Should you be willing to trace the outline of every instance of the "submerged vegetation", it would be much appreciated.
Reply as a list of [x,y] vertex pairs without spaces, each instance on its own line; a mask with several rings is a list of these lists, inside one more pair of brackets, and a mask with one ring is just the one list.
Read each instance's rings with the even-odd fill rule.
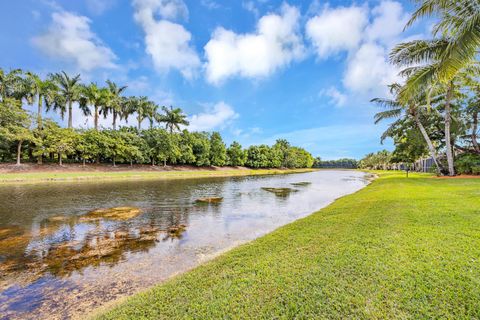
[[[146,97],[130,97],[122,96],[126,87],[107,81],[107,87],[100,87],[94,83],[87,85],[81,84],[80,74],[72,77],[64,72],[53,74],[44,79],[32,73],[15,70],[8,72],[0,69],[0,162],[10,162],[15,160],[17,164],[27,161],[41,163],[47,162],[70,163],[110,163],[114,166],[119,163],[136,164],[184,164],[198,166],[245,166],[253,168],[310,168],[313,164],[313,156],[304,149],[290,145],[288,141],[279,138],[273,146],[262,145],[254,146],[245,149],[236,141],[227,148],[219,132],[190,132],[186,129],[189,124],[187,117],[180,108],[168,107],[160,107]],[[79,108],[85,117],[93,116],[94,124],[92,129],[73,129],[72,114],[73,108]],[[68,127],[64,128],[50,119],[44,119],[44,109],[59,113],[62,119],[68,113]],[[112,129],[101,128],[99,124],[99,116],[112,115]],[[137,126],[125,126],[117,129],[117,120],[128,120],[132,117],[136,117]],[[38,104],[37,113],[31,114],[22,107],[26,104]],[[149,129],[142,129],[142,123],[145,119],[149,124]]]

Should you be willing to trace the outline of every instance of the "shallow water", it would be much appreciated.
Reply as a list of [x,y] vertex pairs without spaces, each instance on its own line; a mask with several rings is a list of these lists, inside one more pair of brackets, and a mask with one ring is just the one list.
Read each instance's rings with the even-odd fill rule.
[[[155,181],[52,183],[33,185],[0,185],[0,319],[49,319],[79,317],[99,306],[123,296],[129,295],[191,268],[230,248],[255,238],[320,209],[338,197],[357,191],[368,183],[361,172],[332,170],[288,175]],[[138,207],[142,213],[130,219],[85,219],[90,211],[100,208],[123,207]],[[224,197],[219,203],[196,203],[197,198]],[[292,188],[270,193],[269,188]]]

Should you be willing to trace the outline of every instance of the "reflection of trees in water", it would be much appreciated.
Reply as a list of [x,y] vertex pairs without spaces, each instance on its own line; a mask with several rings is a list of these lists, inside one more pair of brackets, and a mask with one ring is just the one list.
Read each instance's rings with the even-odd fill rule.
[[27,231],[17,227],[0,229],[0,237],[4,239],[0,240],[0,288],[5,287],[14,282],[32,282],[46,273],[61,277],[68,276],[89,266],[109,265],[113,266],[126,258],[126,253],[147,252],[161,239],[162,241],[180,239],[185,231],[188,222],[189,208],[179,208],[156,214],[150,214],[126,221],[110,221],[101,219],[93,221],[82,221],[81,217],[59,217],[42,221],[38,226],[38,230]]

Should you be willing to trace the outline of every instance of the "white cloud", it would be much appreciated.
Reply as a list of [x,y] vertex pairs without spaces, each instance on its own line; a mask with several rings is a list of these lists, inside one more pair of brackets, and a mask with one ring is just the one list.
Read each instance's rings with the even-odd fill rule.
[[222,101],[207,109],[205,112],[189,117],[190,126],[187,128],[191,131],[210,131],[216,129],[223,129],[227,125],[233,120],[239,116],[231,106]]
[[307,21],[306,28],[307,37],[312,41],[317,53],[320,58],[326,58],[331,55],[339,53],[340,51],[351,50],[357,47],[362,39],[364,29],[368,21],[368,12],[364,7],[352,6],[351,7],[325,8],[320,15],[314,16]]
[[47,55],[53,58],[63,59],[75,63],[80,70],[89,71],[98,68],[116,68],[114,61],[116,57],[112,50],[103,44],[102,42],[90,28],[91,20],[84,16],[80,16],[66,11],[54,12],[52,15],[52,23],[47,32],[32,39],[33,44]]
[[[388,54],[393,44],[399,42],[404,25],[408,19],[408,15],[398,1],[384,0],[371,9],[356,6],[333,8],[326,8],[319,14],[309,19],[306,28],[307,35],[315,49],[319,58],[327,58],[341,52],[346,52],[348,56],[345,70],[342,79],[343,87],[353,94],[382,95],[387,93],[387,85],[401,80],[398,74],[399,70],[388,63]],[[342,102],[342,97],[335,92],[326,90],[325,94],[330,95],[333,101]]]
[[[168,20],[188,17],[188,9],[182,0],[133,0],[135,10],[134,17],[136,21],[143,29],[145,33],[145,39],[146,51],[152,58],[154,65],[159,72],[167,72],[171,69],[176,69],[180,71],[185,78],[192,78],[200,65],[200,61],[194,49],[190,44],[192,36],[182,25]],[[157,15],[161,17],[161,21],[155,18]]]
[[348,63],[347,69],[344,76],[343,83],[345,87],[355,92],[375,94],[384,94],[387,90],[387,85],[401,80],[398,76],[398,70],[387,61],[387,53],[385,48],[375,43],[366,43],[361,46],[358,51],[353,54]]
[[268,76],[279,68],[288,64],[292,61],[301,59],[304,55],[304,48],[301,36],[299,32],[299,20],[300,14],[297,8],[284,4],[280,14],[268,14],[259,19],[255,33],[239,34],[221,27],[215,30],[210,40],[204,47],[207,60],[206,66],[207,80],[212,83],[217,84],[230,77],[235,76],[254,78]]
[[404,27],[409,19],[409,15],[404,11],[402,6],[399,2],[391,1],[382,1],[379,5],[372,9],[372,13],[374,17],[373,21],[366,29],[366,36],[369,41],[379,41],[389,46],[402,32]]
[[220,4],[215,1],[211,0],[201,0],[201,5],[209,9],[210,10],[217,9],[221,7]]
[[335,105],[335,106],[340,107],[344,106],[347,101],[347,95],[341,92],[335,87],[332,86],[327,89],[321,90],[320,95],[321,96],[325,96],[329,98],[329,103]]

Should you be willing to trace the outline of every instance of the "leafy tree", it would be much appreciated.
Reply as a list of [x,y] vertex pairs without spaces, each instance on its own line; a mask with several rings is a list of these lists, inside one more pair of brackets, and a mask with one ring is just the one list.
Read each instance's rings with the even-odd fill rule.
[[270,167],[272,162],[270,158],[271,154],[269,146],[265,145],[260,145],[258,146],[250,146],[247,150],[247,157],[246,166],[253,168],[266,168]]
[[22,76],[22,69],[14,69],[9,72],[5,72],[4,70],[0,68],[0,98],[3,99],[11,98],[19,100],[24,96],[24,82]]
[[184,164],[195,164],[196,162],[196,158],[193,149],[195,138],[192,134],[186,130],[183,130],[181,134],[177,138],[179,142],[180,156],[178,160],[179,163]]
[[244,166],[247,159],[247,153],[238,142],[234,141],[229,147],[227,150],[227,163],[232,166]]
[[195,166],[206,166],[210,165],[210,142],[209,138],[208,133],[202,132],[195,132],[191,134],[192,140],[192,150],[195,157]]
[[27,141],[35,141],[35,137],[30,129],[31,123],[31,118],[29,114],[21,108],[21,102],[12,98],[3,98],[0,102],[0,136],[2,140],[17,144],[17,165],[21,165],[21,155],[23,143]]
[[78,135],[73,129],[67,128],[62,128],[58,126],[59,125],[52,121],[46,121],[43,132],[42,147],[44,148],[39,152],[56,153],[58,156],[59,165],[63,165],[63,157],[72,154],[76,151],[75,147],[77,143],[78,139]]
[[216,166],[224,166],[226,162],[227,158],[226,147],[222,139],[221,135],[217,132],[213,132],[210,137],[210,161],[211,165]]

